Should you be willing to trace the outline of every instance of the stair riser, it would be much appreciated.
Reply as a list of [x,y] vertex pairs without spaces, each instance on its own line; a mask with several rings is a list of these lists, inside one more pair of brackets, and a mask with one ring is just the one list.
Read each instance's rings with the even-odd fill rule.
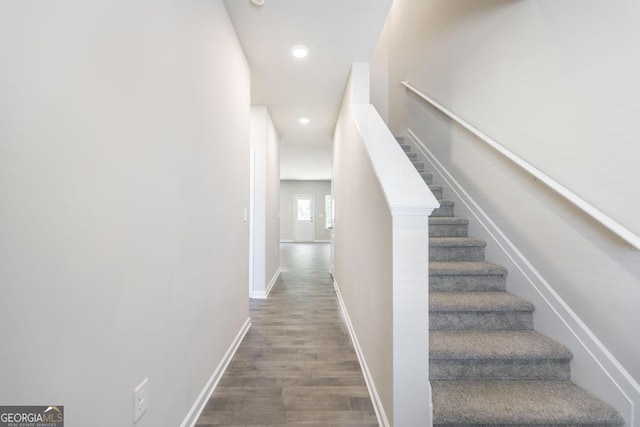
[[429,371],[431,380],[445,379],[450,380],[570,380],[569,360],[524,360],[520,361],[504,360],[497,361],[493,360],[453,360],[449,359],[443,360],[430,359]]
[[453,217],[454,215],[454,205],[444,205],[439,208],[435,209],[434,210],[431,215],[433,217]]
[[441,189],[430,189],[432,193],[436,199],[441,200],[443,197],[443,190]]
[[495,312],[436,312],[430,311],[429,326],[431,330],[533,330],[533,317],[531,312],[519,312],[515,311]]
[[400,147],[406,152],[410,152],[411,150],[411,146],[407,144],[400,144]]
[[429,224],[429,237],[468,237],[468,224],[441,224],[433,225]]
[[[437,423],[433,422],[433,427],[522,427],[522,424],[518,423],[519,422],[508,424],[497,424],[493,423],[489,424],[467,423]],[[525,427],[616,427],[611,424],[591,424],[593,423],[585,424],[547,424],[549,423],[541,424],[531,424],[527,423]]]
[[449,246],[445,247],[429,247],[429,261],[480,261],[484,260],[485,252],[484,247],[474,246]]
[[417,161],[418,157],[417,153],[415,153],[407,152],[406,154],[409,159],[413,162]]
[[433,175],[428,173],[424,173],[425,172],[421,173],[421,175],[422,178],[427,185],[431,185],[433,182]]
[[424,163],[416,162],[412,162],[418,172],[422,173],[425,172],[425,167]]

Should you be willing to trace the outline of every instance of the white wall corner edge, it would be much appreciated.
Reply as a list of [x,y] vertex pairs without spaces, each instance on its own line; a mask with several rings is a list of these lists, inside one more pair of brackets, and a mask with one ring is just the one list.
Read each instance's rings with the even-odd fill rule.
[[244,337],[251,327],[251,319],[247,318],[222,359],[205,385],[203,389],[180,425],[180,427],[194,427],[203,410],[223,375],[236,352]]
[[339,286],[334,277],[333,283],[340,306],[346,322],[349,333],[357,355],[374,408],[378,422],[381,427],[390,427],[390,424],[388,420],[374,382],[370,372],[363,352],[356,335],[355,331],[345,304],[340,292]]
[[[637,411],[640,406],[640,386],[580,319],[564,300],[558,295],[531,262],[519,251],[515,245],[489,217],[443,165],[438,160],[412,130],[408,129],[406,135],[419,151],[424,156],[452,193],[453,197],[461,202],[486,232],[483,238],[493,240],[510,261],[511,265],[506,266],[512,274],[521,274],[534,289],[540,297],[534,304],[543,303],[556,316],[555,326],[564,332],[562,336],[571,341],[563,343],[569,346],[574,354],[574,359],[579,358],[584,362],[580,373],[576,371],[572,362],[572,379],[578,385],[597,394],[601,397],[606,393],[608,402],[620,412],[628,426],[640,427],[640,420]],[[607,380],[608,384],[589,379],[593,372],[599,372],[598,378]]]
[[274,275],[271,279],[267,286],[265,291],[256,291],[252,292],[251,297],[253,299],[267,299],[269,294],[271,291],[277,280],[279,276],[282,271],[280,267],[279,267]]

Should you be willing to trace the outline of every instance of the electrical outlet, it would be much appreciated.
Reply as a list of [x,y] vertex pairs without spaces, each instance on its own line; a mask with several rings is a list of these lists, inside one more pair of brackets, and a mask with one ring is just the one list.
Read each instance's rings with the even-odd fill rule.
[[134,422],[137,422],[143,414],[147,411],[148,407],[148,377],[143,382],[134,389]]

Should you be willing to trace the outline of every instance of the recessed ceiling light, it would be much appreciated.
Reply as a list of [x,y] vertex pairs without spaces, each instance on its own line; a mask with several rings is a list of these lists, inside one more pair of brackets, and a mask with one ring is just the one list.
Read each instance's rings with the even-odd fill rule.
[[294,57],[299,58],[303,58],[307,57],[309,53],[309,49],[305,46],[301,45],[296,45],[291,48],[291,53]]
[[251,0],[251,1],[254,5],[261,6],[265,3],[265,0]]
[[306,124],[310,123],[310,119],[306,117],[303,117],[298,120],[300,124]]

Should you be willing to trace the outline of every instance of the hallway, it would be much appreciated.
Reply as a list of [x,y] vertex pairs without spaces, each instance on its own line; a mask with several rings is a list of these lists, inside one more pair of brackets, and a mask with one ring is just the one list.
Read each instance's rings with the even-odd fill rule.
[[323,426],[330,425],[377,426],[377,419],[340,308],[329,273],[330,246],[326,244],[281,244],[281,260],[282,272],[267,300],[250,300],[252,326],[200,417],[196,426],[265,426],[288,425]]

